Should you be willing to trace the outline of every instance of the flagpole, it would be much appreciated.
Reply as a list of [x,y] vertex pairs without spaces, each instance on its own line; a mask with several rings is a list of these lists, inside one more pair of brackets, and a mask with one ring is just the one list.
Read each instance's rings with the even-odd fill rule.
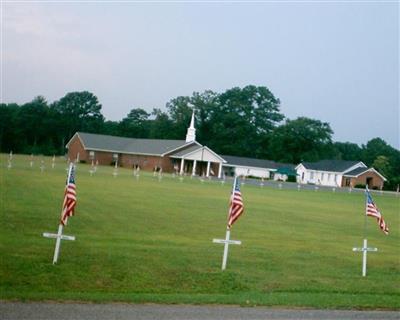
[[[229,246],[228,242],[225,242],[224,249],[222,265],[222,270],[225,270],[226,268],[228,254],[228,250]],[[233,196],[237,179],[237,175],[235,174],[234,180],[232,188],[231,197]],[[228,225],[227,227],[225,240],[228,241],[230,240],[230,229]],[[229,209],[228,214],[228,223],[229,221],[230,213],[231,213]],[[232,199],[231,200],[232,202]]]
[[365,277],[366,276],[367,260],[367,213],[366,209],[368,204],[368,194],[369,192],[368,185],[366,185],[366,189],[365,194],[366,198],[365,209],[364,228],[363,235],[364,235],[363,240],[363,255],[362,272],[362,276]]
[[368,194],[369,190],[367,185],[366,184],[365,197],[366,197],[365,204],[365,211],[364,228],[363,233],[364,239],[366,239],[367,231],[367,213],[366,209],[368,205]]
[[[61,222],[62,217],[64,209],[64,204],[62,207],[61,213],[61,217],[58,230],[55,248],[53,259],[53,265],[57,263],[58,258],[59,254],[61,239],[61,237],[63,229],[63,225]],[[67,178],[66,185],[68,185],[72,170],[73,164],[71,161],[70,165]]]

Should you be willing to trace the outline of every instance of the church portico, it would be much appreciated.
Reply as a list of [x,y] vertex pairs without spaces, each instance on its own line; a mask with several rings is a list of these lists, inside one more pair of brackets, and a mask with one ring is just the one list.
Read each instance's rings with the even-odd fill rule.
[[210,177],[211,176],[217,176],[220,178],[222,174],[222,164],[226,162],[224,159],[205,146],[196,146],[186,150],[184,150],[171,155],[169,156],[174,159],[180,159],[180,168],[179,172],[181,175],[186,174]]

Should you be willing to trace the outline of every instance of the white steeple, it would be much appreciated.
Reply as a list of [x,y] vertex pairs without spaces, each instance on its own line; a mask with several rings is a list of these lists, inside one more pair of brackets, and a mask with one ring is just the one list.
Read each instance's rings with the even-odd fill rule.
[[190,125],[191,126],[187,129],[186,142],[190,142],[195,141],[196,137],[196,130],[194,126],[194,109],[192,115]]

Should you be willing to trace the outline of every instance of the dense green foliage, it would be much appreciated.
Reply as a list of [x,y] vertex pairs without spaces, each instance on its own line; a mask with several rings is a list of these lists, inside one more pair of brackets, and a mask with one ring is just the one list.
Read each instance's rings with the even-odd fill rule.
[[192,96],[182,96],[171,99],[166,105],[166,112],[156,108],[150,113],[142,108],[134,108],[120,121],[106,121],[101,113],[101,105],[95,95],[89,92],[73,92],[50,104],[40,96],[23,105],[7,104],[0,104],[0,151],[5,152],[43,154],[47,155],[64,154],[65,145],[76,131],[142,138],[184,139],[193,109],[196,108],[196,132],[198,141],[208,146],[220,154],[260,158],[297,164],[301,161],[314,161],[326,159],[361,160],[369,166],[373,166],[389,179],[384,188],[394,190],[400,182],[400,151],[390,146],[380,138],[375,138],[360,147],[356,144],[348,142],[332,142],[333,132],[329,124],[318,120],[302,117],[292,120],[286,119],[280,111],[280,102],[268,88],[250,85],[243,88],[236,87],[221,93],[207,91],[200,93],[194,92]]
[[[365,200],[362,193],[335,193],[266,188],[246,184],[241,187],[246,211],[232,229],[231,238],[243,241],[242,246],[230,246],[227,270],[220,272],[223,245],[212,243],[212,239],[224,237],[231,182],[224,184],[185,177],[183,181],[165,174],[161,182],[150,173],[142,172],[139,179],[133,177],[131,170],[120,168],[118,177],[112,178],[112,167],[99,167],[97,173],[90,177],[89,165],[79,164],[76,175],[78,202],[75,216],[70,219],[63,233],[76,236],[77,241],[63,241],[58,265],[51,264],[55,240],[42,237],[42,232],[56,232],[65,181],[65,160],[58,158],[55,168],[51,168],[51,158],[35,157],[33,168],[29,166],[30,156],[14,156],[12,169],[6,170],[7,154],[2,154],[0,161],[0,187],[2,204],[0,208],[0,299],[22,299],[112,301],[176,303],[231,303],[245,305],[267,305],[328,308],[400,308],[399,267],[399,244],[400,239],[399,198],[395,196],[374,194],[374,198],[390,227],[390,235],[386,236],[380,231],[374,219],[370,218],[367,225],[368,244],[379,248],[379,252],[368,254],[368,277],[361,278],[361,253],[352,253],[352,247],[362,245]],[[42,159],[47,169],[42,174],[39,168]]]

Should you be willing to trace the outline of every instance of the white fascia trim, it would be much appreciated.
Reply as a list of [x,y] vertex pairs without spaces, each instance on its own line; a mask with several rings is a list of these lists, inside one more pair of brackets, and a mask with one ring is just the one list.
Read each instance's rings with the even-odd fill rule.
[[180,149],[188,146],[194,143],[195,144],[196,144],[201,147],[202,147],[202,145],[196,141],[193,141],[186,143],[183,145],[176,148],[172,150],[170,150],[162,154],[161,156],[164,156],[172,152],[176,151]]
[[247,168],[261,170],[259,169],[264,170],[265,170],[274,172],[278,170],[276,169],[274,169],[261,167],[245,166],[241,165],[225,164],[222,166],[226,167],[243,168]]
[[205,146],[201,146],[200,144],[201,148],[194,150],[182,156],[171,156],[171,158],[183,159],[188,156],[189,156],[194,153],[198,151],[198,150],[202,148],[203,149],[207,149],[207,150],[218,158],[222,160],[222,163],[226,163],[226,160],[221,157],[217,154],[207,147]]
[[69,148],[69,146],[72,141],[75,137],[76,136],[77,136],[81,143],[84,149],[86,150],[86,148],[83,142],[83,141],[80,136],[78,132],[76,132],[73,136],[68,142],[66,145],[66,148]]
[[369,170],[374,172],[378,175],[385,181],[387,181],[387,179],[375,169],[374,168],[370,168]]
[[207,150],[221,160],[222,160],[222,163],[226,163],[227,161],[213,151],[209,148],[207,146],[203,146],[203,148],[207,149]]
[[186,157],[196,152],[200,149],[202,149],[202,147],[198,147],[200,148],[194,150],[190,152],[180,156],[176,155],[169,156],[172,158],[176,158],[181,159]]

